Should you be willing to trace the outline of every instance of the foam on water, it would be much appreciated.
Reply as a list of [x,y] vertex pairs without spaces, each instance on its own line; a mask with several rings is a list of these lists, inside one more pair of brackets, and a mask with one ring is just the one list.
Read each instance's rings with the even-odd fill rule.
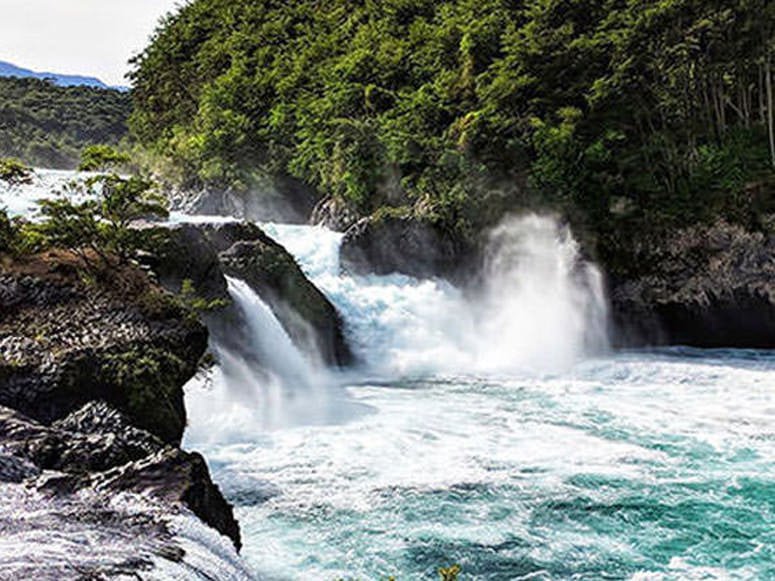
[[236,440],[211,441],[206,451],[220,482],[236,505],[245,538],[244,555],[257,572],[271,579],[344,578],[436,578],[436,567],[460,562],[466,579],[573,579],[628,578],[639,580],[766,578],[775,575],[775,490],[771,476],[774,468],[775,358],[771,353],[670,350],[606,355],[605,308],[598,271],[582,261],[569,233],[547,218],[527,217],[494,232],[485,286],[473,296],[443,282],[399,276],[349,276],[340,272],[338,252],[341,236],[321,228],[269,225],[265,229],[285,245],[343,313],[350,336],[372,380],[349,378],[348,398],[372,410],[346,422],[264,431]]
[[569,231],[550,217],[529,215],[507,220],[492,232],[482,288],[472,293],[464,293],[443,280],[420,280],[398,274],[386,276],[349,276],[340,272],[339,253],[342,235],[317,227],[278,225],[266,225],[266,230],[295,255],[308,276],[329,296],[343,314],[356,348],[371,370],[391,376],[424,373],[480,373],[549,372],[567,368],[582,357],[607,350],[607,314],[601,274],[596,267],[580,258],[578,246]]
[[[364,363],[358,376],[335,377],[295,349],[266,305],[242,282],[230,280],[230,291],[248,326],[246,351],[215,345],[222,363],[209,383],[189,390],[190,427],[185,441],[206,454],[217,481],[235,504],[244,539],[243,555],[256,575],[267,579],[437,578],[436,567],[460,562],[466,579],[628,579],[639,580],[775,579],[775,356],[772,352],[669,350],[606,354],[605,304],[599,272],[582,260],[569,232],[547,217],[522,217],[493,232],[484,286],[475,293],[463,292],[443,282],[399,276],[350,276],[339,272],[340,235],[321,228],[271,225],[265,228],[297,257],[302,267],[343,313],[350,339]],[[198,571],[227,578],[244,576],[228,547],[192,520],[174,529]],[[5,563],[17,564],[11,544],[33,559],[34,537],[6,537]],[[10,511],[29,506],[35,516],[58,507],[9,497]],[[82,533],[99,541],[103,526]],[[45,538],[48,545],[67,549],[69,543]]]
[[351,386],[350,396],[377,411],[345,424],[277,431],[237,446],[215,446],[207,451],[227,492],[236,502],[246,541],[244,554],[259,573],[282,579],[329,578],[432,578],[435,566],[460,562],[468,579],[567,578],[709,579],[766,578],[774,572],[775,500],[772,476],[775,466],[772,381],[775,356],[753,365],[713,355],[687,362],[669,353],[631,354],[586,362],[551,378],[487,379],[464,377]]

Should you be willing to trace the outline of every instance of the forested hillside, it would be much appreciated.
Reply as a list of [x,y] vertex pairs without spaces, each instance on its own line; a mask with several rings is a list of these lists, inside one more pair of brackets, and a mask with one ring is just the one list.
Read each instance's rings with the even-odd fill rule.
[[85,87],[59,87],[48,81],[34,79],[0,78],[0,157],[11,157],[18,158],[31,165],[54,168],[73,168],[78,165],[81,149],[85,146],[93,144],[116,144],[127,134],[127,122],[131,108],[131,100],[128,94],[113,90]]
[[649,232],[722,216],[756,227],[773,200],[773,71],[775,4],[766,0],[719,1],[715,0],[416,0],[295,2],[196,0],[162,23],[151,44],[134,63],[134,112],[131,124],[137,139],[181,165],[190,183],[245,184],[255,170],[296,176],[368,214],[386,204],[424,215],[459,232],[479,226],[493,206],[546,205],[564,210],[614,249],[638,227]]

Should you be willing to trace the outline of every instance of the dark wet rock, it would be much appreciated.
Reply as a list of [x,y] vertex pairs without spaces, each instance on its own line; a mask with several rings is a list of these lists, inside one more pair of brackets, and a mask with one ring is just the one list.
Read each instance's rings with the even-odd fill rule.
[[120,493],[132,493],[155,499],[170,507],[185,506],[206,524],[230,539],[238,551],[241,547],[240,527],[234,517],[232,506],[228,503],[212,480],[204,459],[200,454],[185,452],[179,449],[167,446],[155,453],[133,462],[127,463],[104,472],[52,474],[39,478],[38,489],[46,493],[59,497],[65,497],[86,489],[107,496]]
[[613,279],[611,283],[611,298],[617,341],[623,345],[664,344],[680,344],[703,347],[775,348],[775,235],[747,231],[742,227],[720,222],[712,226],[700,226],[683,230],[661,240],[644,244],[635,258],[640,274],[636,277]]
[[242,190],[212,187],[190,188],[170,188],[167,196],[172,202],[173,209],[182,211],[189,214],[228,216],[243,220],[263,222],[268,221],[287,223],[306,223],[319,198],[316,191],[302,182],[289,176],[279,175],[257,179],[251,187]]
[[[295,344],[307,352],[319,354],[325,364],[344,366],[352,362],[352,356],[344,336],[342,320],[333,305],[307,278],[289,253],[254,224],[247,222],[228,222],[222,223],[173,225],[166,227],[152,227],[156,235],[164,241],[157,255],[144,259],[165,288],[175,293],[180,292],[185,280],[190,280],[197,298],[229,300],[226,275],[244,280],[267,302]],[[226,308],[205,316],[209,328],[227,343],[240,325],[240,314],[233,308]]]
[[[171,296],[148,282],[144,275],[130,270],[116,274],[124,286],[119,289],[106,285],[90,286],[81,281],[78,271],[68,272],[53,259],[36,259],[37,263],[23,265],[0,273],[0,296],[5,308],[0,309],[0,404],[19,411],[32,418],[47,423],[54,422],[94,399],[105,401],[128,416],[134,424],[170,443],[179,443],[186,423],[182,386],[194,375],[207,346],[207,330],[203,325],[187,315]],[[134,276],[139,282],[137,288],[126,288]]]
[[[187,507],[204,522],[231,539],[238,549],[240,545],[239,527],[234,519],[232,509],[212,481],[204,460],[199,454],[186,452],[167,445],[149,433],[134,427],[126,416],[102,402],[92,402],[51,426],[46,426],[7,408],[0,408],[0,441],[4,451],[0,456],[0,481],[17,482],[38,477],[38,489],[60,496],[66,496],[83,489],[89,489],[105,495],[121,492],[130,492],[150,496],[172,507],[182,505]],[[41,475],[41,470],[57,470],[54,474]]]
[[[95,274],[95,280],[84,281],[75,258],[67,253],[52,253],[3,264],[0,277],[0,492],[20,503],[29,500],[46,519],[38,523],[16,518],[14,510],[0,512],[0,527],[4,535],[25,534],[30,530],[52,530],[63,536],[99,538],[99,548],[110,543],[137,545],[144,553],[115,559],[91,557],[92,547],[75,556],[83,563],[77,571],[49,560],[29,564],[10,558],[1,559],[4,570],[36,578],[82,578],[73,573],[88,571],[93,579],[153,570],[155,557],[178,562],[186,556],[166,527],[167,517],[184,507],[239,546],[239,529],[231,508],[212,481],[203,457],[178,449],[186,421],[182,387],[192,377],[207,346],[207,330],[180,301],[156,285],[142,271],[129,266]],[[129,514],[108,506],[118,493],[129,493],[140,508]]]
[[309,222],[315,225],[320,225],[335,231],[343,232],[357,223],[361,216],[357,210],[339,198],[329,196],[318,203],[314,209]]
[[187,507],[204,522],[232,540],[237,550],[241,548],[240,529],[234,517],[232,507],[223,497],[217,486],[212,482],[207,465],[201,455],[168,447],[142,460],[125,465],[95,476],[89,481],[89,486],[101,493],[133,492],[154,497],[168,504],[181,504]]
[[185,280],[190,281],[197,295],[207,299],[228,299],[227,285],[222,271],[217,251],[198,226],[191,224],[178,224],[152,228],[160,242],[154,255],[147,257],[146,262],[152,269],[161,284],[170,292],[179,293]]
[[381,274],[400,273],[422,278],[441,277],[459,281],[470,271],[475,259],[474,248],[458,236],[453,236],[431,222],[411,216],[377,216],[363,219],[346,231],[342,246],[341,255],[344,267],[355,273],[364,274],[370,273]]
[[352,355],[343,333],[343,321],[333,305],[304,274],[292,256],[280,245],[264,233],[258,226],[248,223],[227,223],[200,226],[219,253],[221,267],[226,274],[243,280],[267,302],[293,341],[304,349],[318,353],[326,364],[343,366],[352,363]]
[[28,479],[36,477],[40,475],[41,471],[37,466],[25,459],[11,454],[0,452],[0,482],[5,483],[20,483]]
[[102,471],[143,458],[162,449],[164,445],[162,441],[149,433],[132,426],[127,417],[103,402],[92,402],[51,426],[44,426],[7,408],[0,408],[0,441],[6,450],[33,463],[41,469],[80,473],[94,471]]

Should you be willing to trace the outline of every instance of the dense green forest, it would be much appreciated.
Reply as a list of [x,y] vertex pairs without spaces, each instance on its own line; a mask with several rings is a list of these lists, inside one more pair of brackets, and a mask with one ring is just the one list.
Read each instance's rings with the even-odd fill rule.
[[0,78],[0,157],[14,157],[34,166],[71,169],[78,164],[82,147],[102,143],[117,144],[127,133],[127,122],[131,109],[131,100],[128,94],[113,90],[84,87],[59,87],[48,81],[35,79]]
[[162,22],[149,47],[134,61],[132,130],[138,140],[181,168],[188,183],[248,184],[256,172],[293,175],[369,214],[386,205],[431,218],[456,231],[469,231],[504,209],[538,204],[562,209],[613,248],[632,239],[635,229],[649,232],[722,216],[756,227],[773,203],[773,56],[775,52],[775,4],[766,0],[392,0],[270,1],[196,0]]

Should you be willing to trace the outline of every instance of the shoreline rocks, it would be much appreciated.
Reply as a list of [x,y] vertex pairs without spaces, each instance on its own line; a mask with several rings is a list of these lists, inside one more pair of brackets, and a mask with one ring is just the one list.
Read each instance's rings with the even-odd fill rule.
[[775,235],[748,231],[740,226],[721,221],[712,225],[687,228],[645,248],[641,254],[635,257],[643,272],[637,277],[611,281],[611,301],[617,342],[620,346],[665,345],[677,344],[709,348],[731,347],[740,348],[775,348]]

